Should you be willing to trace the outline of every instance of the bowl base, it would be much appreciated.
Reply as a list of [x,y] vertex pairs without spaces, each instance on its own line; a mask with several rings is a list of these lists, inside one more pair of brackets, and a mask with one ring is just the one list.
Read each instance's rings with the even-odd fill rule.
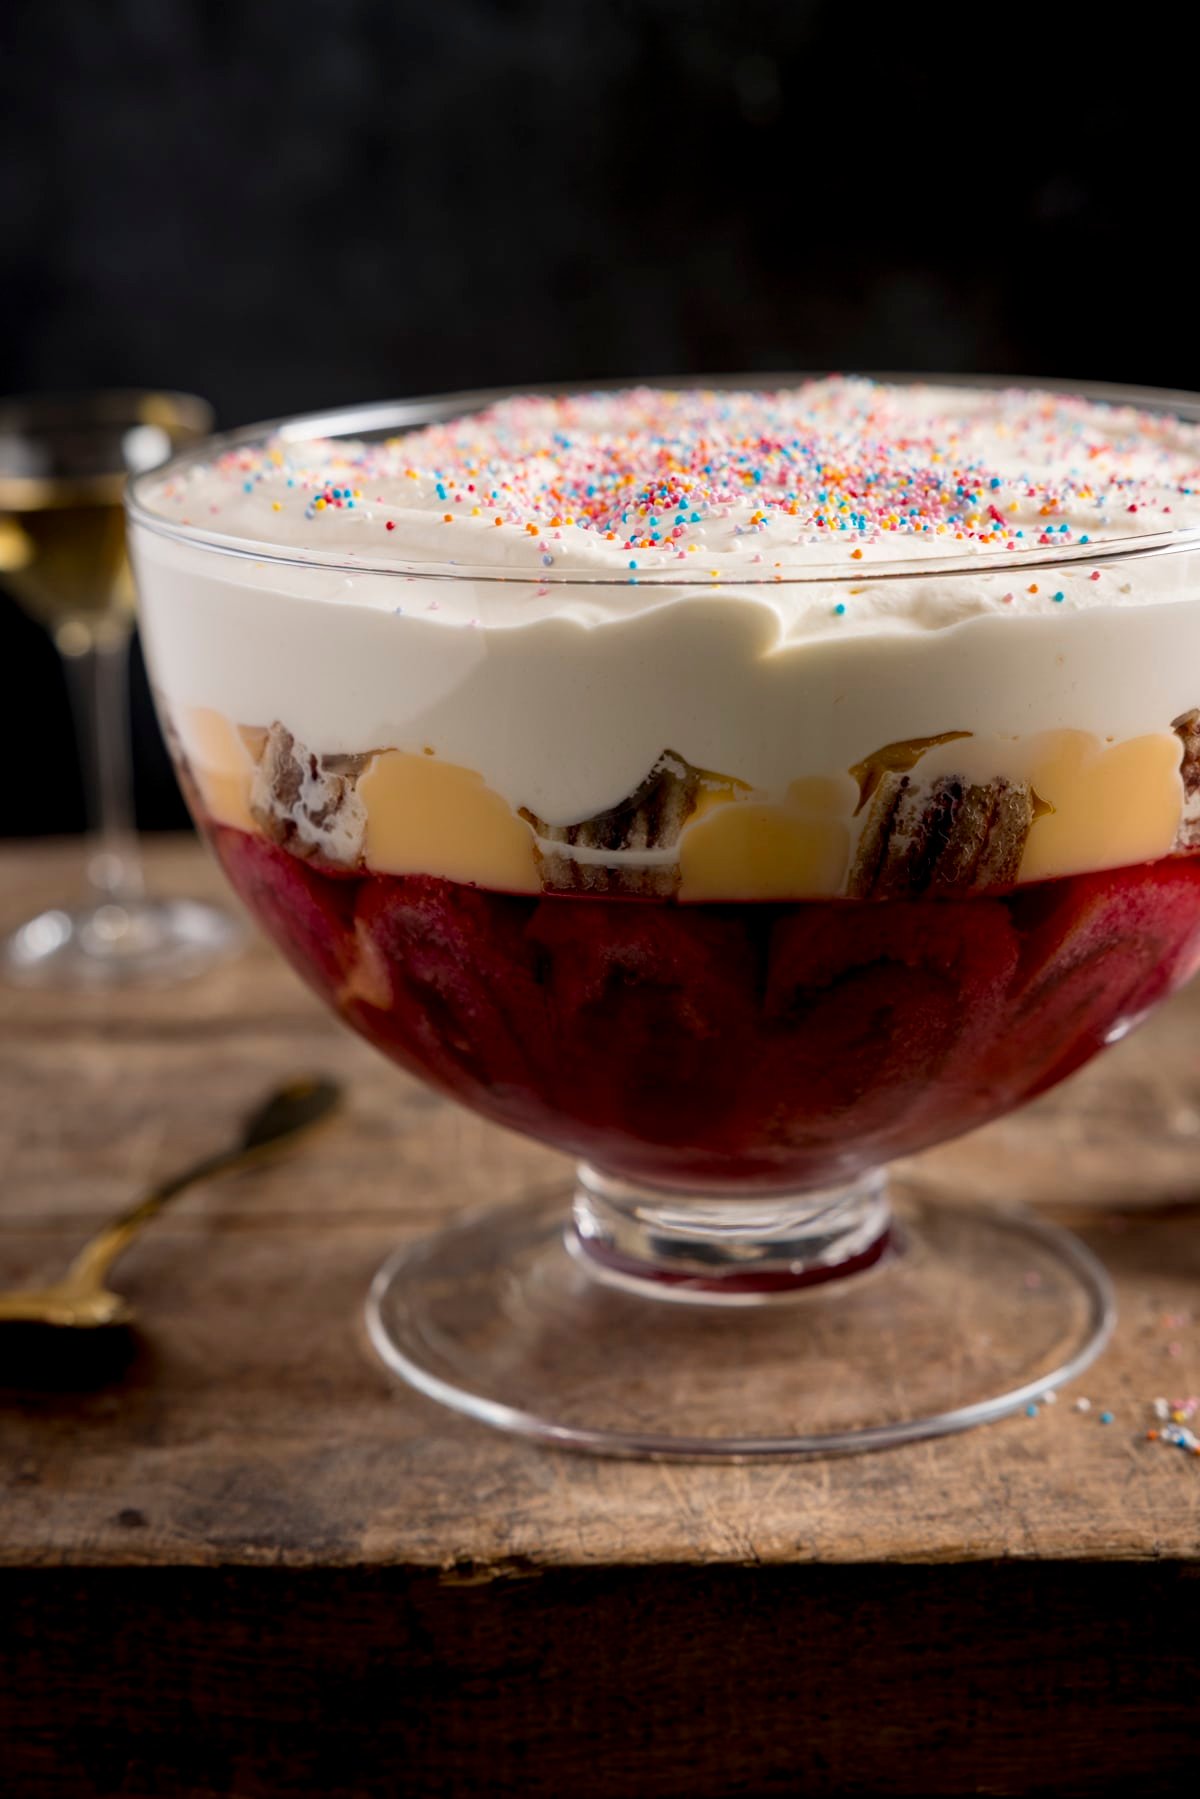
[[1083,1371],[1104,1346],[1116,1318],[1108,1278],[1090,1252],[1070,1234],[1019,1212],[955,1206],[899,1188],[887,1253],[871,1265],[754,1308],[670,1303],[597,1277],[572,1237],[568,1190],[466,1218],[389,1258],[372,1284],[366,1311],[371,1340],[386,1365],[425,1395],[489,1425],[561,1447],[629,1458],[732,1461],[861,1451],[954,1432],[1013,1413]]

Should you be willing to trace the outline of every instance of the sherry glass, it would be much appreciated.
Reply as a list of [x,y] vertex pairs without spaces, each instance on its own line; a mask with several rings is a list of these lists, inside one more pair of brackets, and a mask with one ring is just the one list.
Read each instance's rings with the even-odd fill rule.
[[212,409],[199,397],[167,392],[110,391],[71,397],[38,396],[0,401],[0,577],[20,604],[48,630],[63,659],[79,746],[90,823],[83,903],[51,908],[19,925],[0,945],[0,966],[11,981],[71,987],[163,982],[196,974],[237,947],[242,931],[234,916],[199,899],[147,897],[134,827],[128,710],[128,665],[134,616],[133,587],[126,553],[123,502],[126,477],[153,467],[212,430]]

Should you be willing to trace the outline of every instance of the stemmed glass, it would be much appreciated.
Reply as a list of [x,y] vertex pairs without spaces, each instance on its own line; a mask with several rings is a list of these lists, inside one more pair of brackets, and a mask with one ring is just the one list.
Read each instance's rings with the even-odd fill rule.
[[199,900],[147,898],[134,826],[128,715],[128,666],[133,617],[133,590],[126,552],[122,500],[127,477],[152,467],[213,429],[212,409],[196,396],[169,392],[110,391],[71,397],[29,397],[0,401],[0,577],[26,611],[47,627],[63,660],[78,738],[89,820],[85,901],[73,907],[54,907],[19,925],[0,946],[0,967],[10,980],[72,987],[162,982],[199,972],[237,947],[242,929],[230,913]]
[[[564,629],[553,568],[531,579],[510,564],[462,567],[251,540],[181,518],[168,502],[211,449],[132,484],[129,505],[147,656],[188,801],[234,887],[291,963],[345,1021],[405,1067],[484,1115],[570,1153],[578,1173],[516,1203],[465,1217],[389,1258],[370,1290],[367,1325],[384,1363],[426,1394],[489,1425],[580,1450],[649,1457],[742,1458],[860,1450],[958,1430],[1013,1412],[1090,1364],[1115,1318],[1105,1272],[1075,1237],[1005,1205],[1002,1167],[995,1206],[959,1204],[883,1174],[886,1164],[1006,1113],[1119,1039],[1200,961],[1200,857],[1172,838],[1190,669],[1200,667],[1200,542],[1187,532],[1069,552],[1040,546],[997,561],[1014,583],[1165,580],[1173,603],[1028,619],[1001,615],[879,647],[861,638],[832,682],[825,652],[797,655],[784,681],[762,687],[754,727],[849,777],[794,787],[791,822],[729,804],[726,815],[786,855],[842,854],[857,800],[878,846],[920,789],[908,777],[926,755],[937,763],[929,791],[957,825],[896,832],[893,862],[860,856],[855,886],[688,899],[663,848],[642,891],[556,889],[550,874],[579,838],[526,807],[542,875],[510,860],[492,881],[465,865],[483,836],[512,848],[524,828],[486,785],[493,764],[604,749],[613,718],[706,718],[729,699],[724,660],[704,633],[727,632],[731,668],[762,613],[751,591],[715,615],[713,579],[647,573],[638,600],[685,608],[705,658],[655,655],[604,663],[576,619],[604,603],[609,574],[564,575],[572,622]],[[486,402],[475,393],[301,419],[220,440],[233,469],[254,471],[307,437],[380,441]],[[1063,727],[1034,783],[962,773],[965,699],[1004,753],[1035,688]],[[1133,669],[1152,687],[1154,732],[1105,762],[1101,736],[1079,777],[1080,733],[1121,715]],[[977,579],[979,568],[942,549],[922,565],[873,566],[854,589]],[[843,744],[841,701],[853,694],[856,731],[908,707],[906,675],[917,675],[931,712],[873,743]],[[628,806],[659,805],[667,783],[696,777],[672,736]],[[1109,794],[1128,795],[1131,767],[1145,772],[1147,805],[1122,803],[1133,849],[1113,857]],[[1039,826],[1046,842],[1071,842],[1044,879],[1016,874],[1020,845]],[[475,748],[468,768],[438,749],[445,719]],[[845,573],[797,574],[831,608]],[[402,846],[374,865],[363,820]],[[906,857],[913,844],[942,871],[937,892]],[[476,627],[492,610],[505,618],[490,647]],[[995,872],[956,886],[952,866]],[[605,849],[583,847],[584,868],[605,863]]]

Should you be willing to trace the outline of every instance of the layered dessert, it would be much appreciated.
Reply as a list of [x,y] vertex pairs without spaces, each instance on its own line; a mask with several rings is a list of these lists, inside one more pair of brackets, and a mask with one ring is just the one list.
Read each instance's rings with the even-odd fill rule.
[[351,1024],[406,1066],[487,1115],[657,1190],[734,1195],[819,1189],[982,1122],[1068,1074],[1194,971],[1200,943],[1200,429],[1171,415],[1053,393],[832,379],[771,392],[647,389],[511,399],[382,441],[284,434],[183,463],[140,487],[132,533],[151,674],[192,807],[233,883],[296,967]]

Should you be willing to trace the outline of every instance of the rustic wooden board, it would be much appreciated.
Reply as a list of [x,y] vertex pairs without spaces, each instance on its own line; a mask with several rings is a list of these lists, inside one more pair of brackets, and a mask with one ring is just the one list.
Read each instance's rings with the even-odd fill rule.
[[[186,989],[105,999],[0,992],[0,1283],[54,1274],[86,1232],[153,1176],[221,1141],[249,1100],[278,1077],[311,1066],[346,1078],[350,1113],[291,1162],[189,1195],[121,1263],[120,1280],[144,1323],[136,1357],[121,1378],[86,1393],[42,1390],[0,1338],[0,1553],[8,1622],[0,1633],[0,1683],[24,1791],[385,1792],[478,1790],[679,1793],[812,1790],[949,1791],[977,1782],[1000,1792],[1060,1784],[1024,1727],[1060,1731],[1061,1766],[1091,1792],[1117,1767],[1167,1791],[1196,1667],[1192,1568],[1200,1561],[1200,1460],[1145,1439],[1153,1396],[1200,1391],[1200,987],[1055,1095],[1016,1117],[908,1165],[904,1176],[965,1197],[1016,1194],[1071,1220],[1116,1278],[1122,1320],[1114,1343],[1081,1384],[1092,1412],[1059,1404],[967,1435],[874,1456],[794,1465],[707,1468],[609,1463],[539,1450],[453,1418],[390,1381],[366,1346],[360,1310],[369,1275],[391,1246],[465,1207],[566,1181],[564,1160],[456,1111],[344,1032],[261,942],[238,961]],[[78,853],[69,845],[0,854],[0,924],[68,891]],[[337,1680],[324,1710],[310,1683],[342,1646],[379,1659],[366,1688],[378,1706],[389,1678],[417,1683],[382,1735]],[[625,1670],[641,1772],[600,1767],[601,1737],[571,1643],[593,1666],[598,1701],[612,1708]],[[181,1633],[158,1671],[139,1773],[127,1688],[159,1630]],[[218,878],[192,843],[152,846],[155,886],[219,892]],[[1070,1641],[1122,1624],[1137,1664],[1070,1663]],[[415,1704],[430,1730],[475,1730],[473,1749],[437,1750],[413,1722]],[[262,1639],[262,1721],[244,1696],[248,1645]],[[51,1728],[68,1683],[81,1705],[74,1733]],[[370,1755],[404,1743],[410,1782]],[[280,1759],[285,1724],[304,1753],[290,1771]],[[359,1756],[371,1776],[330,1772],[340,1754]],[[694,1687],[719,1682],[707,1721]],[[185,1707],[191,1730],[172,1735],[171,1705]],[[111,1681],[99,1646],[113,1618]],[[870,1677],[856,1698],[855,1657]]]

